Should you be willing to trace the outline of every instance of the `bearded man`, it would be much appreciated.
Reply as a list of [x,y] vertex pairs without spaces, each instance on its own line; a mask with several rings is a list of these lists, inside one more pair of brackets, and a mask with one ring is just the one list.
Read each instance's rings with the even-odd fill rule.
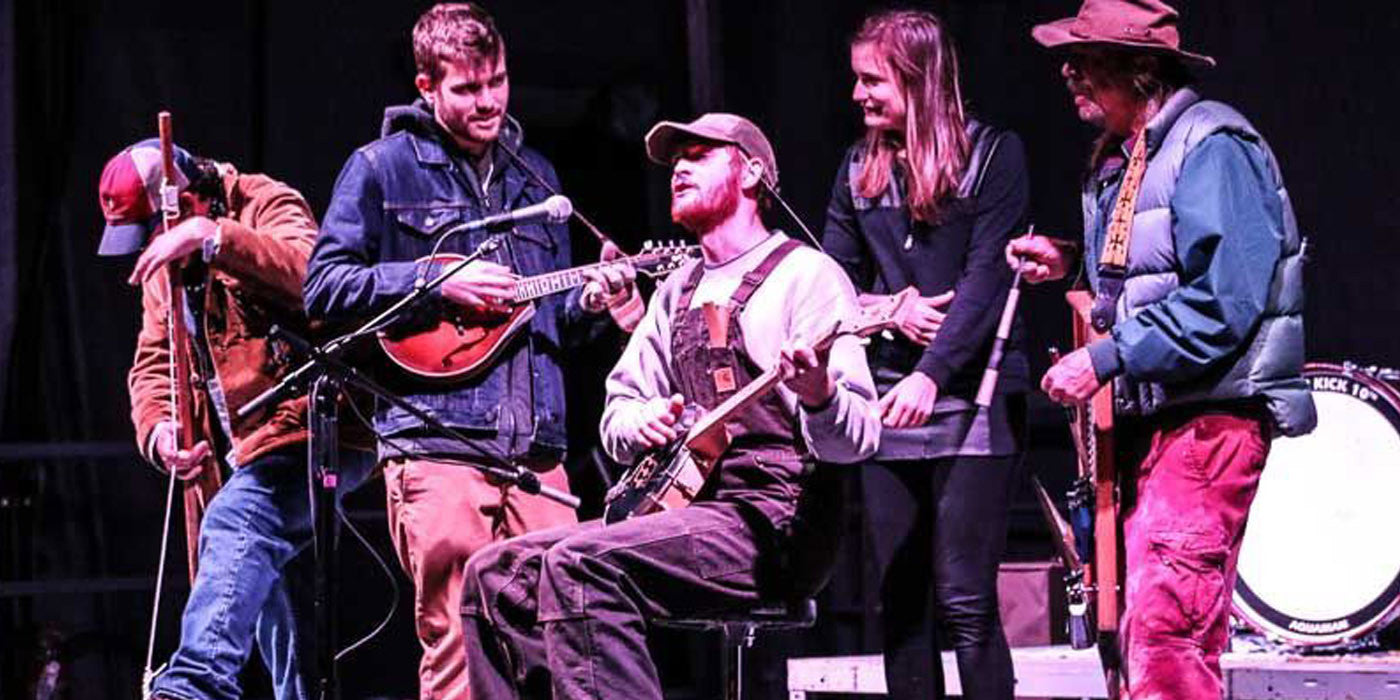
[[647,134],[647,153],[654,161],[672,166],[672,219],[698,237],[704,258],[676,272],[661,285],[607,383],[607,402],[601,427],[603,444],[613,458],[628,463],[683,436],[690,416],[713,408],[766,369],[778,366],[785,382],[728,423],[733,442],[693,504],[605,526],[599,521],[532,534],[485,548],[469,561],[463,612],[472,685],[488,697],[623,698],[661,700],[661,686],[643,634],[647,620],[748,608],[763,600],[802,597],[813,592],[795,561],[822,546],[798,544],[810,534],[830,526],[839,511],[812,508],[814,462],[860,462],[876,450],[880,429],[871,377],[858,341],[840,337],[827,353],[808,344],[856,309],[855,290],[834,260],[762,225],[760,210],[777,185],[777,167],[768,139],[748,120],[729,114],[707,114],[688,124],[661,122]]
[[[1315,408],[1303,376],[1303,247],[1277,161],[1261,135],[1237,110],[1196,93],[1189,70],[1213,67],[1214,59],[1180,49],[1175,9],[1158,0],[1086,0],[1077,16],[1034,27],[1036,41],[1067,53],[1062,72],[1080,118],[1102,129],[1083,190],[1085,271],[1096,296],[1092,322],[1108,336],[1066,356],[1046,373],[1041,386],[1053,400],[1067,404],[1084,403],[1106,383],[1113,383],[1118,463],[1124,467],[1125,608],[1120,628],[1123,692],[1134,698],[1220,698],[1223,691],[1219,658],[1227,646],[1230,603],[1246,520],[1273,436],[1307,434],[1316,424]],[[1038,235],[1012,240],[1006,256],[1032,282],[1065,277],[1073,264],[1064,247]]]

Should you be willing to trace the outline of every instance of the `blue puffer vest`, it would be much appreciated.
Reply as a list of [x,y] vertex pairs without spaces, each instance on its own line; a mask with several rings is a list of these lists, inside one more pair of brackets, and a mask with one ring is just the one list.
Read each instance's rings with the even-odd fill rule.
[[[1135,209],[1124,289],[1116,308],[1120,321],[1165,298],[1180,285],[1178,260],[1172,234],[1171,199],[1184,161],[1193,148],[1210,134],[1227,131],[1258,145],[1266,153],[1282,213],[1283,247],[1260,324],[1241,350],[1201,377],[1186,382],[1169,384],[1139,381],[1121,375],[1115,382],[1115,411],[1124,415],[1150,415],[1170,406],[1262,396],[1281,434],[1290,436],[1308,433],[1316,424],[1316,413],[1307,385],[1301,374],[1304,361],[1303,304],[1303,245],[1278,165],[1266,142],[1244,117],[1224,103],[1203,100],[1192,89],[1184,88],[1173,94],[1147,127],[1149,161]],[[1082,201],[1086,223],[1102,220],[1092,180],[1085,185]]]

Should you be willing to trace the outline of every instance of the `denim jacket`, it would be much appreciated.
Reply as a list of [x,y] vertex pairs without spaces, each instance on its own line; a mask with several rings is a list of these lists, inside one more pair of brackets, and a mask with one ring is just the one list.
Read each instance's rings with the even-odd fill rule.
[[[340,173],[309,263],[304,293],[308,316],[333,323],[364,321],[410,293],[418,276],[432,277],[414,261],[429,254],[439,233],[452,225],[540,202],[551,194],[498,147],[491,148],[492,172],[483,182],[420,100],[412,105],[387,108],[380,138],[354,152]],[[577,291],[541,298],[528,328],[490,368],[464,381],[447,384],[403,382],[405,399],[455,428],[492,433],[498,428],[510,359],[516,352],[528,352],[534,419],[532,446],[562,453],[566,445],[561,328],[583,317]],[[571,261],[567,224],[530,224],[516,227],[498,253],[502,262],[524,277],[568,267]],[[500,139],[556,190],[560,188],[553,167],[542,155],[521,146],[521,128],[508,117]],[[381,404],[375,414],[375,429],[383,437],[421,429],[420,421],[404,410]],[[468,253],[486,238],[484,234],[456,234],[441,245],[440,252]]]

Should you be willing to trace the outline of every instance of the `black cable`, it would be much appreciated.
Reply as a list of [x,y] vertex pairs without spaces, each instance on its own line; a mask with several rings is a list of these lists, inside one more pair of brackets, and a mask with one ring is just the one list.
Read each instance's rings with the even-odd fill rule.
[[401,595],[401,588],[398,578],[379,552],[372,545],[368,540],[352,523],[345,513],[343,509],[337,506],[337,515],[342,523],[364,547],[379,565],[389,581],[392,592],[390,608],[381,621],[368,633],[356,641],[336,652],[334,659],[338,662],[351,652],[370,641],[384,630],[397,612]]
[[800,218],[780,194],[775,186],[771,185],[764,179],[762,183],[765,189],[772,197],[775,201],[779,203],[789,217],[795,222],[798,227],[817,250],[826,253],[825,248],[811,230]]
[[[369,632],[359,639],[337,651],[334,656],[336,663],[351,652],[369,642],[384,631],[397,612],[402,591],[398,578],[383,557],[362,532],[357,529],[346,515],[337,498],[336,511],[338,519],[354,536],[376,562],[387,578],[392,592],[391,603],[387,612],[377,625]],[[363,412],[354,400],[345,401],[355,416],[369,431],[376,439],[406,455],[407,451],[393,444],[391,439],[381,435],[374,429],[373,422]],[[314,501],[315,495],[315,483],[312,471],[308,468],[308,497]],[[312,518],[313,538],[319,536],[315,531],[315,519]]]
[[[515,164],[522,168],[533,181],[553,195],[560,195],[558,191],[526,162],[516,151],[498,140],[495,144],[504,151]],[[576,208],[572,208],[571,214],[591,232],[600,243],[612,243],[621,251],[621,247],[604,233]]]

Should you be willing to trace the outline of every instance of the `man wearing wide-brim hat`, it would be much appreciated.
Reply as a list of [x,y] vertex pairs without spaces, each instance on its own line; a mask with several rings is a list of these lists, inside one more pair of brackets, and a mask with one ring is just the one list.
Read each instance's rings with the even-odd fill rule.
[[[1158,0],[1086,0],[1076,16],[1034,27],[1034,39],[1064,56],[1062,72],[1080,118],[1102,129],[1084,185],[1083,264],[1095,298],[1092,320],[1108,336],[1068,355],[1047,372],[1041,386],[1058,403],[1081,404],[1107,383],[1113,385],[1119,467],[1125,468],[1122,509],[1126,576],[1121,634],[1122,690],[1132,697],[1218,698],[1223,694],[1218,656],[1225,650],[1235,566],[1249,507],[1273,436],[1306,434],[1316,423],[1315,408],[1301,373],[1303,357],[1302,245],[1278,164],[1259,132],[1232,107],[1204,99],[1191,87],[1193,72],[1214,67],[1214,59],[1182,48],[1176,10]],[[1025,275],[1032,283],[1066,276],[1077,261],[1047,238],[1028,235],[1007,247],[1010,265],[1025,259]]]

